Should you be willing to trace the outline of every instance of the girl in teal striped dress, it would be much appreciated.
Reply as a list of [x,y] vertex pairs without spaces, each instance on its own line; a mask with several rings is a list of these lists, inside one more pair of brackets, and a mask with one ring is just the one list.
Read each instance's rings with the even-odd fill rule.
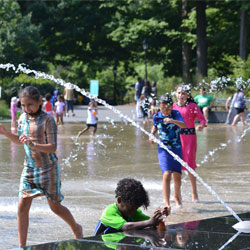
[[60,190],[61,183],[60,178],[60,171],[56,154],[55,154],[57,146],[57,128],[54,118],[42,111],[42,98],[37,88],[30,86],[25,88],[20,92],[19,97],[23,111],[18,123],[18,133],[17,135],[10,132],[0,125],[0,134],[4,135],[16,144],[23,144],[25,152],[24,168],[20,179],[18,213],[18,235],[20,248],[26,245],[29,220],[29,212],[33,198],[43,195],[47,197],[48,203],[52,211],[63,219],[72,229],[75,238],[82,238],[82,227],[74,219],[71,213],[66,207],[61,204],[63,197]]

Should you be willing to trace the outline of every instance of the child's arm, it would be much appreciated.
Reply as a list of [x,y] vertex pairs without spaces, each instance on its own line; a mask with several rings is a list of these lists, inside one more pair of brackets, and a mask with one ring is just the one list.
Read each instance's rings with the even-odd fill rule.
[[157,208],[159,209],[156,209],[153,215],[150,219],[142,221],[134,222],[129,222],[125,223],[121,229],[122,231],[135,230],[139,229],[143,229],[147,227],[150,227],[155,226],[159,224],[159,222],[163,220],[163,215],[161,209]]
[[[157,127],[153,126],[152,125],[151,134],[154,136],[157,131]],[[153,144],[154,144],[154,141],[152,137],[149,137],[149,142]]]
[[181,128],[186,128],[186,126],[185,122],[181,121],[168,118],[164,118],[164,120],[163,121],[167,123],[173,123]]
[[33,149],[41,152],[48,153],[55,153],[56,151],[57,146],[52,144],[39,144],[35,142],[34,142],[29,138],[31,137],[28,137],[22,134],[21,136],[20,134],[19,140],[21,144],[25,144],[32,148]]
[[13,142],[20,145],[22,144],[19,140],[19,139],[18,135],[14,134],[13,134],[7,130],[1,125],[0,126],[0,134],[4,135],[5,136]]

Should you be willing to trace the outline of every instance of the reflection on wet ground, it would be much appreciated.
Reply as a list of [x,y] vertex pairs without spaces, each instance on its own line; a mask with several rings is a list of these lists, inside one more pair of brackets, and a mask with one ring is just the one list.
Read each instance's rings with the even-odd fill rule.
[[[236,220],[233,216],[228,216],[224,217],[221,217],[210,219],[199,220],[166,226],[166,231],[159,231],[155,229],[150,229],[131,231],[85,238],[83,239],[60,242],[49,243],[43,245],[33,246],[32,249],[40,250],[49,249],[64,249],[68,248],[77,249],[118,249],[122,250],[129,249],[176,249],[191,249],[217,250],[228,249],[226,250],[244,249],[249,249],[250,238],[250,234],[245,234],[235,231],[231,226],[235,224]],[[246,213],[238,215],[244,220],[250,220],[250,213]],[[24,249],[29,249],[28,247]]]
[[[145,213],[152,214],[156,207],[163,206],[161,179],[162,178],[157,157],[157,146],[149,144],[147,136],[134,127],[120,123],[113,124],[99,124],[96,138],[92,138],[87,132],[76,142],[74,137],[85,124],[66,124],[58,129],[58,146],[57,153],[62,171],[62,191],[65,197],[64,203],[72,212],[76,218],[84,226],[84,236],[91,236],[104,208],[109,204],[114,202],[114,190],[119,179],[126,177],[133,177],[142,181],[150,196],[151,205]],[[250,133],[246,133],[241,139],[242,132],[241,128],[222,125],[211,125],[198,134],[198,147],[197,162],[200,166],[196,171],[219,195],[224,201],[238,213],[249,211],[250,204],[249,189],[249,168],[250,164],[249,145]],[[0,136],[1,149],[0,154],[1,163],[0,186],[0,249],[18,246],[17,239],[16,217],[17,203],[17,194],[24,154],[22,147],[12,144],[5,138]],[[200,203],[195,204],[191,203],[191,191],[189,181],[184,172],[182,186],[183,208],[176,208],[173,203],[172,212],[167,221],[168,225],[184,222],[227,215],[228,212],[202,185],[198,184]],[[73,238],[70,228],[50,211],[45,198],[34,199],[30,214],[31,218],[28,239],[28,245],[69,239]],[[150,131],[150,124],[144,128]]]

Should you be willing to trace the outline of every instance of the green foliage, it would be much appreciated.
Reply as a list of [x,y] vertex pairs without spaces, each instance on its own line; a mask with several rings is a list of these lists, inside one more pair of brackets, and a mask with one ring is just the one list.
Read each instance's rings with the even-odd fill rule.
[[[100,80],[100,97],[112,101],[114,93],[114,80],[113,69],[114,65],[118,65],[116,85],[117,89],[116,94],[119,100],[125,95],[128,101],[133,100],[135,80],[138,75],[145,77],[144,59],[145,52],[142,47],[142,42],[145,38],[148,43],[147,55],[148,69],[148,79],[157,81],[159,93],[170,92],[176,84],[181,83],[182,67],[182,41],[191,45],[191,73],[195,76],[196,68],[196,1],[186,1],[188,13],[186,19],[182,21],[182,1],[174,0],[147,0],[81,1],[77,0],[39,1],[28,1],[6,0],[0,2],[0,63],[10,62],[15,64],[26,63],[28,68],[43,71],[56,77],[73,83],[81,88],[88,89],[90,79],[96,79]],[[245,63],[236,57],[239,53],[239,44],[240,14],[241,8],[250,9],[248,1],[229,1],[207,1],[206,9],[208,52],[208,76],[206,81],[210,81],[220,76],[230,76],[234,79],[241,76],[245,79],[249,79],[249,58]],[[64,89],[51,82],[22,75],[17,76],[12,72],[1,71],[0,85],[4,87],[3,98],[9,103],[11,96],[16,95],[21,85],[34,84],[41,87],[42,93],[58,88],[60,92]],[[250,47],[250,39],[248,39],[246,47]],[[248,19],[248,28],[250,25],[250,19]]]
[[20,10],[19,6],[17,2],[13,0],[7,0],[3,1],[0,1],[0,9],[1,17],[0,21],[1,25],[0,34],[0,58],[1,62],[8,62],[18,64],[24,62],[32,67],[38,68],[39,67],[45,69],[42,63],[41,56],[43,52],[40,48],[40,44],[41,42],[39,32],[39,27],[32,24],[31,21],[31,15],[22,16]]
[[249,79],[250,79],[250,56],[248,56],[248,58],[246,61],[242,60],[239,56],[235,57],[236,56],[229,56],[228,55],[227,60],[230,64],[231,72],[232,72],[231,77],[234,79],[238,78],[240,75],[245,81]]
[[11,118],[10,109],[8,105],[7,105],[5,101],[1,100],[0,101],[0,120],[9,119]]

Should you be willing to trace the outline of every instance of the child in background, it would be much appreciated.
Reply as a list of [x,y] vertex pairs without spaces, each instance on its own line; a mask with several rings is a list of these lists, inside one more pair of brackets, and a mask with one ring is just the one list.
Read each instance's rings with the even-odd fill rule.
[[38,196],[45,195],[47,199],[50,208],[53,212],[64,220],[72,229],[75,238],[82,238],[82,227],[74,219],[70,211],[60,203],[64,198],[60,190],[61,185],[60,176],[60,170],[57,157],[55,153],[57,146],[57,128],[53,117],[42,111],[42,98],[37,88],[30,86],[25,88],[20,92],[19,97],[23,111],[24,111],[20,117],[18,123],[18,135],[12,133],[7,130],[0,124],[0,134],[2,134],[15,143],[20,145],[24,145],[25,153],[24,169],[21,176],[19,190],[18,214],[17,216],[18,230],[19,246],[23,247],[26,245],[29,221],[29,212],[33,199]]
[[88,114],[86,123],[86,127],[81,131],[78,133],[77,137],[79,137],[88,130],[89,130],[90,127],[93,127],[93,137],[96,133],[97,129],[97,123],[98,119],[97,114],[97,105],[94,99],[90,99],[90,102],[88,108]]
[[152,118],[154,114],[157,114],[159,108],[158,108],[156,96],[155,96],[151,94],[152,99],[151,97],[150,112],[150,118]]
[[[182,152],[180,136],[180,128],[185,128],[186,126],[184,120],[181,115],[179,111],[173,110],[173,103],[172,98],[167,94],[165,94],[160,97],[159,102],[159,106],[160,110],[153,117],[153,126],[151,130],[151,134],[154,135],[158,130],[158,136],[161,142],[171,151],[175,154],[182,158]],[[181,187],[181,170],[182,166],[168,151],[164,149],[159,145],[158,148],[158,157],[160,166],[163,176],[162,186],[163,190],[163,194],[165,202],[165,207],[168,207],[170,211],[170,186],[171,178],[173,175],[174,187],[174,198],[177,206],[179,207],[183,204],[180,199]],[[150,143],[154,143],[153,138],[149,138]]]
[[58,97],[58,90],[54,90],[53,95],[54,96],[52,96],[50,101],[53,106],[54,107]]
[[60,121],[62,125],[64,124],[63,117],[65,110],[65,104],[63,95],[60,95],[57,102],[55,104],[56,120],[57,125],[59,125]]
[[52,98],[50,93],[47,93],[45,96],[46,101],[44,102],[43,106],[43,110],[48,114],[53,116],[54,114],[53,110],[53,106],[51,102],[50,103],[51,98]]
[[12,97],[11,100],[11,109],[10,107],[11,111],[11,130],[12,132],[16,132],[17,128],[16,120],[17,116],[17,111],[19,110],[17,106],[19,99],[16,97]]
[[108,206],[104,211],[98,224],[95,230],[94,235],[107,234],[131,230],[143,229],[147,227],[151,227],[156,226],[163,220],[163,217],[168,215],[168,212],[166,208],[162,210],[158,208],[155,211],[152,217],[146,215],[139,209],[142,205],[146,209],[149,205],[149,199],[148,194],[145,190],[141,182],[131,178],[124,178],[118,182],[117,187],[115,191],[117,202]]
[[150,111],[150,103],[149,98],[142,94],[140,97],[140,103],[142,115],[143,124],[149,123],[148,122],[148,118]]

